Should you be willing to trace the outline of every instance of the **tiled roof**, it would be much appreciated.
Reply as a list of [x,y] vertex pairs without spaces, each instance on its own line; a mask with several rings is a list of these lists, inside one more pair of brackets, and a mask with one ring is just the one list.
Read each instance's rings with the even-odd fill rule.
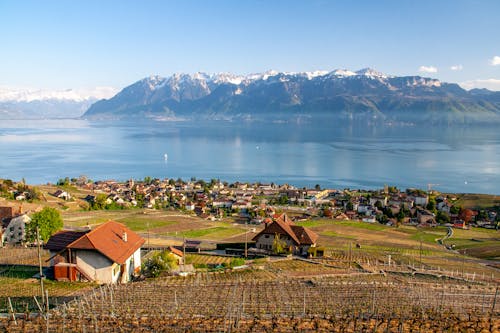
[[[87,233],[67,246],[67,248],[76,249],[96,250],[114,262],[120,264],[124,264],[131,255],[144,244],[145,240],[137,234],[122,224],[114,221],[109,221],[100,225],[91,231]],[[126,240],[123,238],[126,233]]]
[[310,245],[315,244],[318,238],[318,236],[316,233],[309,229],[301,226],[291,226],[293,231],[299,240],[301,245]]
[[176,255],[180,257],[183,257],[183,251],[180,250],[172,246],[168,246],[170,247],[167,249],[171,250],[169,251]]
[[300,226],[295,226],[289,217],[285,213],[279,216],[263,230],[259,233],[253,238],[254,241],[258,240],[259,237],[264,234],[276,234],[287,235],[298,245],[307,245],[314,244],[318,238],[317,234],[307,228]]
[[52,251],[60,251],[67,247],[70,244],[84,235],[91,230],[83,231],[77,231],[63,230],[51,236],[43,248]]

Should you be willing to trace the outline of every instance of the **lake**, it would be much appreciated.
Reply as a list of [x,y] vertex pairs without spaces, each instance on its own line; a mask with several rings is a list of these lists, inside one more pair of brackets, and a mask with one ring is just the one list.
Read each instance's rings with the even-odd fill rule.
[[64,120],[0,120],[0,178],[25,179],[30,184],[55,183],[59,178],[85,175],[94,180],[113,179],[117,180],[142,179],[146,176],[162,178],[205,179],[217,178],[226,181],[287,183],[301,187],[319,184],[323,187],[378,189],[386,184],[406,188],[413,187],[427,189],[427,184],[436,184],[431,187],[443,192],[500,193],[500,133],[494,128],[442,128],[406,126],[364,126],[337,123],[305,124],[239,122],[95,122],[68,119]]

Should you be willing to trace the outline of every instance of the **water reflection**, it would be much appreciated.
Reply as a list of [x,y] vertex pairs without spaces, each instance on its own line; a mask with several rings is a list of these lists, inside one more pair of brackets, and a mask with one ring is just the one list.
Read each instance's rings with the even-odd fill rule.
[[205,123],[174,123],[90,122],[77,120],[43,121],[1,121],[0,126],[0,177],[18,179],[25,177],[31,183],[55,182],[60,177],[86,175],[93,179],[113,178],[121,180],[150,176],[188,179],[194,177],[206,179],[217,178],[229,181],[255,181],[293,184],[299,186],[313,186],[318,183],[325,187],[377,188],[387,184],[405,187],[426,188],[428,183],[442,184],[436,189],[443,191],[499,193],[500,175],[500,138],[494,128],[431,128],[355,126],[348,124]]

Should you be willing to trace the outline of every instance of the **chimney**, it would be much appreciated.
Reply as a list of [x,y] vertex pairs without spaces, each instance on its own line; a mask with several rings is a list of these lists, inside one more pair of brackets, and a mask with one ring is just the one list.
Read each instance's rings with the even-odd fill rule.
[[124,231],[122,235],[122,240],[125,242],[127,242],[127,232]]

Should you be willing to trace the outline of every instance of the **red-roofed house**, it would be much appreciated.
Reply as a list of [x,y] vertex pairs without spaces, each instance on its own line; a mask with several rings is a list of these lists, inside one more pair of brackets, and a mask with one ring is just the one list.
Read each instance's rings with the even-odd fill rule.
[[140,248],[145,242],[143,238],[120,223],[109,221],[89,231],[62,231],[57,233],[50,238],[45,246],[51,253],[51,264],[54,268],[54,275],[57,280],[67,280],[72,281],[87,280],[104,283],[128,282],[132,276],[140,271],[141,261]]
[[272,251],[276,235],[280,240],[284,242],[289,249],[291,253],[301,255],[307,255],[309,248],[316,246],[316,242],[318,238],[318,235],[309,229],[304,227],[295,225],[292,221],[286,214],[283,214],[275,217],[272,223],[266,224],[264,229],[253,238],[256,243],[256,247],[263,250]]

